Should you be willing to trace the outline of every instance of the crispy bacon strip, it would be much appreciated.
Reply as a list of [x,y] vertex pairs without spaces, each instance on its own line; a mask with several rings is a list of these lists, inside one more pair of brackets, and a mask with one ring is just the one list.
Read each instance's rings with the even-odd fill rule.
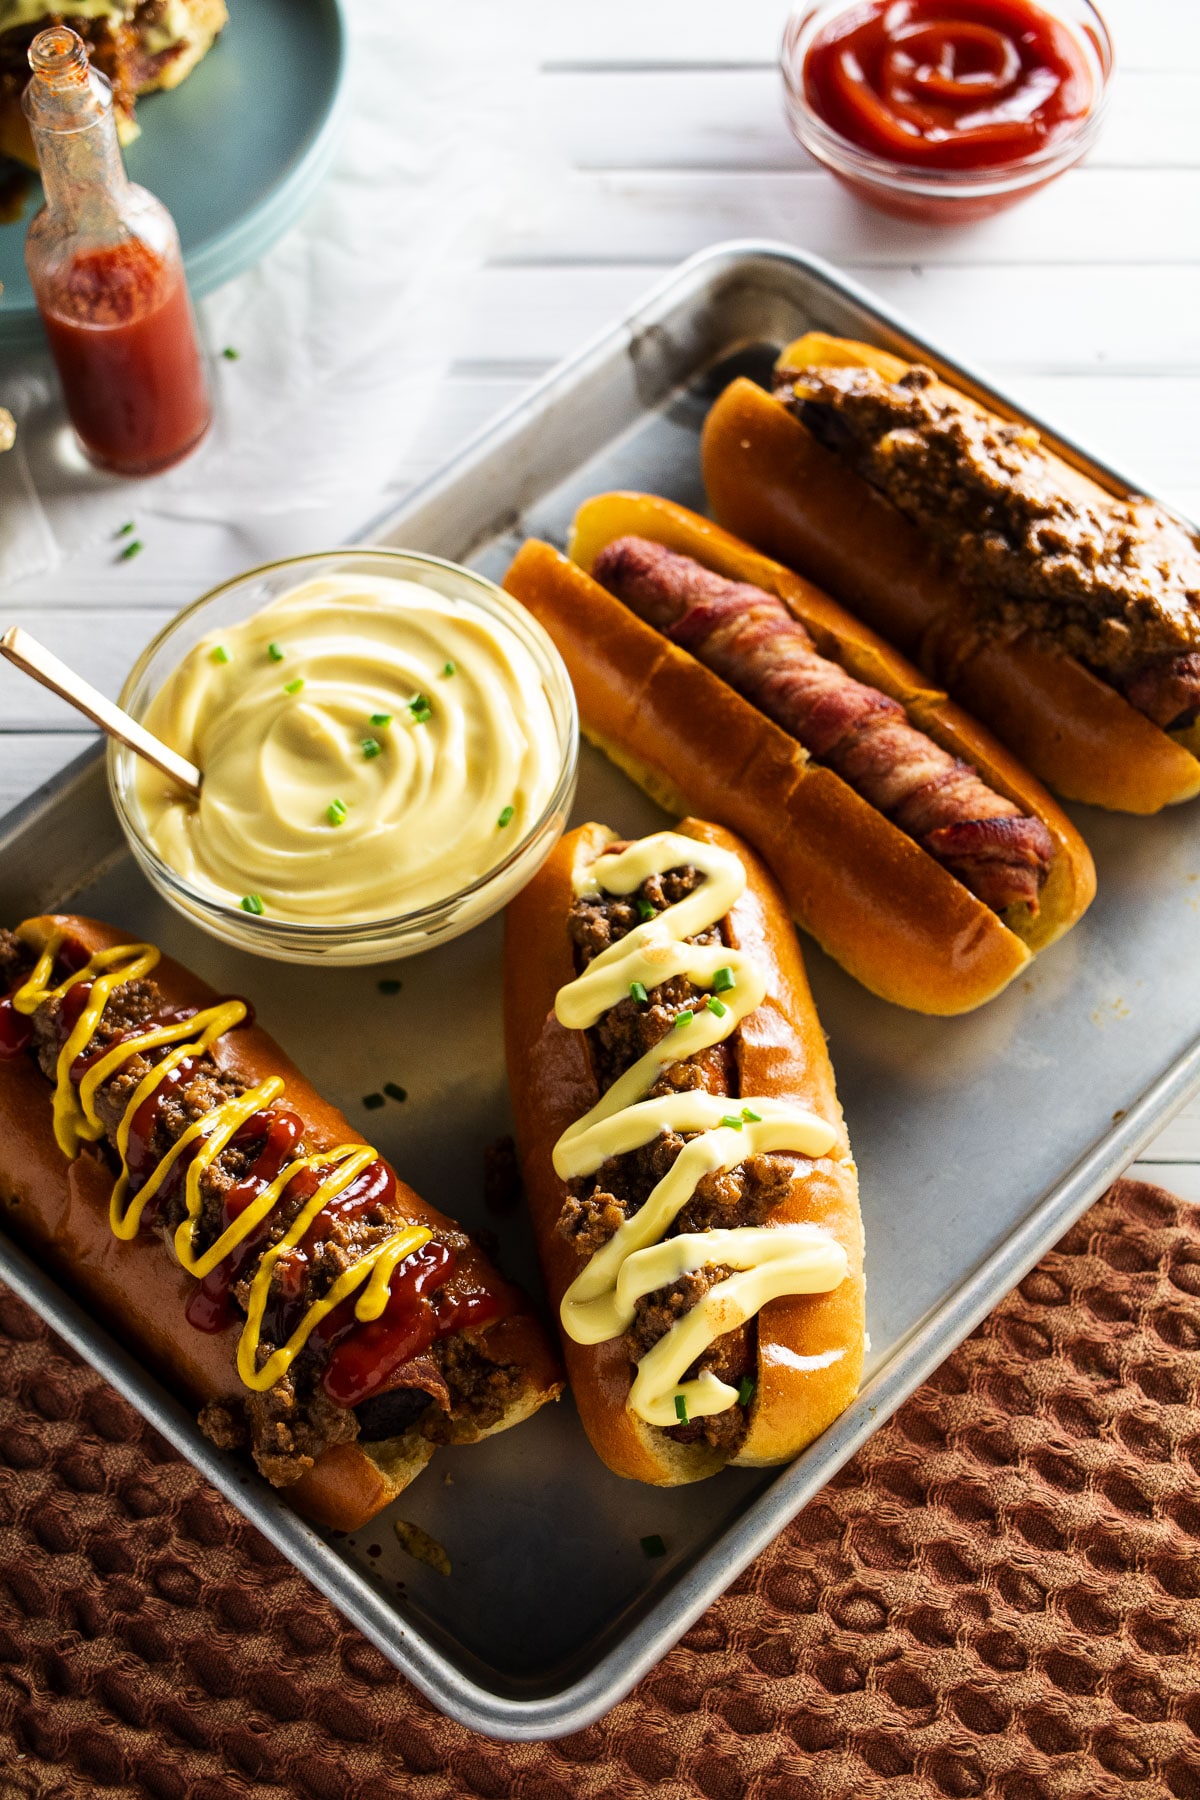
[[594,577],[648,623],[695,656],[793,736],[997,912],[1021,901],[1036,910],[1054,847],[1047,827],[989,788],[971,766],[955,758],[910,724],[900,702],[861,682],[817,651],[808,632],[779,599],[747,583],[726,580],[693,559],[632,535],[612,542],[596,557]]

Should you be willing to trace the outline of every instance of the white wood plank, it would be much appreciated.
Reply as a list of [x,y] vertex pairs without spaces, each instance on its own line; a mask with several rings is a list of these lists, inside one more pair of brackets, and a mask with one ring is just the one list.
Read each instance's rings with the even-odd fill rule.
[[1164,1188],[1189,1203],[1200,1203],[1200,1165],[1166,1165],[1143,1159],[1131,1166],[1126,1173],[1130,1178],[1145,1181]]
[[1200,1101],[1194,1101],[1177,1116],[1143,1154],[1143,1160],[1163,1162],[1200,1164]]
[[[576,168],[596,170],[653,169],[795,170],[814,166],[785,123],[781,77],[775,67],[735,69],[560,70],[546,74],[539,95],[555,142]],[[1122,69],[1115,77],[1105,129],[1089,160],[1092,168],[1200,167],[1200,133],[1196,133],[1197,77],[1192,71]]]
[[1190,170],[1133,171],[1083,167],[999,216],[952,230],[891,219],[855,201],[822,171],[574,172],[561,175],[548,197],[543,221],[514,235],[508,262],[673,262],[725,237],[766,237],[792,242],[841,263],[1059,266],[1083,263],[1102,265],[1200,263],[1200,211],[1195,174]]
[[[1200,375],[1200,267],[1173,268],[1151,265],[1099,269],[1087,266],[1056,269],[1052,277],[1021,267],[857,266],[850,272],[951,353],[1001,373],[1137,373],[1166,370]],[[636,264],[569,265],[493,265],[474,278],[466,340],[480,363],[536,365],[563,357],[638,301],[651,282],[668,269]],[[448,391],[448,407],[465,404]]]
[[[585,66],[606,63],[629,67],[655,63],[668,66],[713,64],[732,67],[775,62],[788,9],[784,0],[680,0],[605,0],[604,6],[559,5],[548,10],[540,30],[540,51],[547,64]],[[1116,44],[1118,64],[1127,69],[1200,69],[1200,10],[1188,0],[1104,0],[1103,10]]]
[[0,818],[94,742],[95,734],[75,731],[49,731],[40,733],[0,734]]

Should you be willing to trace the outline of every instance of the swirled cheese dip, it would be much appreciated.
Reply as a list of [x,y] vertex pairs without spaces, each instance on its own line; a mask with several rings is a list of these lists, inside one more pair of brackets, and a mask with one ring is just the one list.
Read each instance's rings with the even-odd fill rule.
[[416,582],[384,577],[332,576],[308,581],[242,622],[202,638],[168,679],[144,716],[148,728],[202,769],[199,803],[146,766],[138,774],[137,796],[148,837],[162,859],[196,889],[248,911],[299,923],[356,923],[391,917],[442,901],[491,871],[538,821],[555,785],[559,762],[553,715],[533,658],[514,633],[468,602],[455,602]]

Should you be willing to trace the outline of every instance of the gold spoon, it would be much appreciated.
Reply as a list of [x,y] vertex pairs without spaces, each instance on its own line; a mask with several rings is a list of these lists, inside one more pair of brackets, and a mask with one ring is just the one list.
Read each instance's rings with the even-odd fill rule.
[[74,672],[19,626],[12,626],[0,636],[0,653],[25,673],[69,703],[110,736],[120,741],[198,799],[203,775],[197,767],[168,746]]

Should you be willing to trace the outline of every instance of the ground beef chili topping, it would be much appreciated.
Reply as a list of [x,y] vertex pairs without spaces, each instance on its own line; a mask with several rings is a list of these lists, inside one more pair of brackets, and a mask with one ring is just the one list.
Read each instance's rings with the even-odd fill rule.
[[968,583],[980,606],[981,622],[1014,632],[1031,629],[1108,680],[1160,726],[1187,724],[1200,708],[1200,552],[1190,531],[1170,511],[1143,497],[1124,499],[1069,490],[1044,451],[1036,429],[952,406],[940,396],[932,371],[917,365],[893,382],[870,367],[823,367],[781,371],[776,394],[822,442],[893,503]]
[[[464,1234],[445,1232],[396,1266],[384,1315],[366,1324],[354,1318],[355,1294],[327,1314],[281,1379],[261,1393],[247,1389],[240,1402],[212,1403],[201,1413],[201,1426],[219,1446],[249,1446],[262,1472],[277,1486],[295,1481],[329,1446],[359,1438],[370,1443],[414,1429],[435,1442],[471,1436],[499,1422],[522,1384],[520,1370],[491,1360],[484,1345],[461,1334],[496,1317],[505,1303],[482,1277],[475,1251]],[[396,1232],[393,1175],[377,1158],[319,1213],[294,1250],[277,1261],[258,1346],[259,1368],[287,1341],[308,1308],[327,1294],[339,1277]],[[201,1173],[194,1251],[202,1254],[291,1161],[305,1154],[302,1120],[280,1099],[252,1115]],[[194,1123],[248,1090],[244,1078],[205,1051],[183,1058],[137,1113],[126,1158],[137,1187]],[[252,1281],[265,1252],[280,1243],[321,1181],[321,1171],[299,1170],[267,1217],[193,1291],[186,1317],[198,1329],[216,1331],[247,1316]],[[6,1040],[6,1019],[29,1027],[25,1044],[49,1080],[55,1079],[59,1053],[84,1009],[86,980],[40,1004],[29,1018],[12,1010],[11,995],[30,975],[36,958],[16,934],[0,930],[0,1055]],[[117,1043],[189,1013],[172,1013],[153,977],[117,985],[109,995],[90,1040],[71,1066],[75,1082]],[[172,1046],[130,1055],[97,1090],[94,1102],[106,1135],[89,1153],[104,1155],[117,1166],[117,1131],[137,1087]],[[143,1221],[169,1239],[185,1217],[186,1151]],[[54,981],[82,968],[88,958],[63,944]]]
[[[644,1202],[692,1135],[663,1130],[651,1143],[605,1162],[594,1176],[571,1182],[557,1228],[586,1257],[591,1257]],[[702,1005],[707,997],[682,975],[649,990],[645,1004],[631,997],[609,1010],[585,1035],[601,1094],[673,1028],[676,1015]],[[787,1154],[754,1154],[733,1169],[704,1177],[668,1233],[762,1224],[790,1192],[796,1165]],[[704,878],[693,867],[652,875],[631,895],[585,894],[575,900],[567,920],[577,972],[647,919],[686,898]],[[624,1343],[634,1364],[731,1271],[713,1264],[640,1299]],[[665,1069],[647,1097],[699,1088],[734,1098],[740,1093],[733,1040],[727,1039]],[[717,1339],[684,1377],[691,1380],[707,1369],[734,1386],[753,1378],[756,1365],[757,1318]],[[747,1430],[748,1409],[741,1404],[667,1429],[667,1435],[682,1443],[704,1442],[732,1457],[736,1455]],[[719,926],[686,941],[706,945],[724,941]]]

